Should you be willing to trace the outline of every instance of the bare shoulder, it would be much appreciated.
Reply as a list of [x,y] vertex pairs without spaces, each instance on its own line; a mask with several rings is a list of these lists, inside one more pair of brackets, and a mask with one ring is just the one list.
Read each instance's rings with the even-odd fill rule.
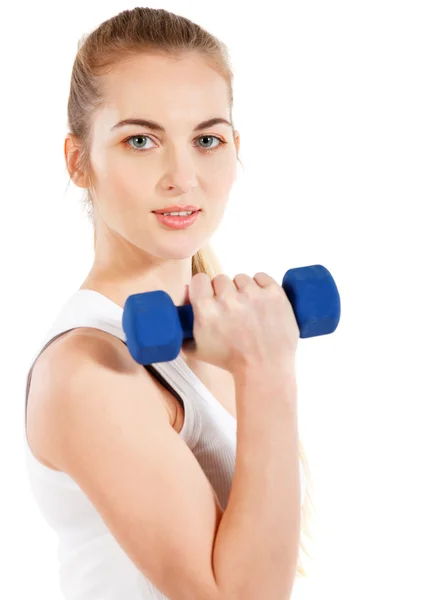
[[124,395],[128,390],[133,397],[140,391],[142,396],[157,404],[172,427],[176,416],[173,404],[165,398],[165,390],[149,373],[145,368],[135,362],[124,343],[116,337],[104,331],[90,327],[79,327],[62,335],[55,340],[43,351],[34,364],[28,398],[26,421],[27,439],[33,453],[41,463],[56,470],[60,470],[55,463],[55,452],[53,446],[55,438],[50,432],[55,427],[57,416],[65,413],[64,387],[70,392],[78,377],[90,376],[96,367],[99,374],[99,386],[118,385]]
[[120,339],[113,335],[100,329],[89,327],[78,327],[62,335],[46,348],[40,357],[41,361],[47,364],[58,357],[62,360],[67,359],[66,362],[70,360],[80,360],[85,357],[105,361],[105,365],[115,370],[120,370],[124,369],[128,373],[137,375],[142,372],[141,367],[132,359],[126,346]]

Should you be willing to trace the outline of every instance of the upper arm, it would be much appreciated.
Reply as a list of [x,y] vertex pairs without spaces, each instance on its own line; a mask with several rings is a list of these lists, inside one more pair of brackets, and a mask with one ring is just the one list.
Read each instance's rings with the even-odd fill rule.
[[44,428],[50,442],[49,457],[57,467],[71,476],[92,502],[114,537],[137,567],[170,600],[217,599],[218,592],[212,566],[212,554],[216,534],[223,512],[214,491],[196,459],[186,444],[171,426],[167,413],[159,401],[153,383],[145,369],[126,368],[126,359],[117,355],[120,351],[105,339],[106,348],[102,348],[103,340],[75,335],[58,347],[54,357],[50,358],[48,385],[44,387]]

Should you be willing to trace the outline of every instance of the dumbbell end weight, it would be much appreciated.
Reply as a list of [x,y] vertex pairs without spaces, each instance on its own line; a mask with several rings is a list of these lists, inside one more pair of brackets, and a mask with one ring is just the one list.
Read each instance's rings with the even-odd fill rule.
[[282,286],[292,306],[300,332],[300,338],[307,338],[330,334],[335,331],[340,320],[341,311],[340,296],[334,280],[329,271],[322,264],[289,269],[284,276]]
[[[184,338],[179,309],[184,307],[176,307],[168,294],[162,290],[135,294],[128,297],[125,303],[122,320],[122,326],[126,336],[126,343],[130,353],[136,362],[143,365],[174,360],[179,354]],[[193,331],[193,310],[191,316],[191,326]],[[190,317],[186,314],[186,324]]]

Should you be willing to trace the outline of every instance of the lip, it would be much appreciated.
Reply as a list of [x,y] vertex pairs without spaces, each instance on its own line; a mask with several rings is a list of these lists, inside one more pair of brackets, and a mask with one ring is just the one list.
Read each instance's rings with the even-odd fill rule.
[[185,206],[172,206],[161,209],[156,210],[151,212],[158,214],[166,212],[170,212],[191,211],[198,211],[202,209],[192,205],[187,205]]
[[195,224],[199,217],[200,210],[193,212],[193,214],[185,217],[173,216],[166,216],[158,213],[154,213],[160,223],[164,226],[174,230],[186,229],[190,227]]

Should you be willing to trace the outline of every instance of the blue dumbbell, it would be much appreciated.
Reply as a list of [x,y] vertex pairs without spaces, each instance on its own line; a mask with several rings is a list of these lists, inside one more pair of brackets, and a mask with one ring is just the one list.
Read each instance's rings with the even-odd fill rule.
[[[136,362],[143,365],[171,361],[178,356],[184,340],[193,338],[193,330],[194,316],[191,304],[176,307],[170,296],[163,290],[134,294],[128,297],[124,306],[122,324],[126,337],[126,342],[130,353]],[[282,286],[293,309],[300,332],[300,338],[306,338],[329,334],[335,331],[340,319],[340,298],[334,279],[326,268],[320,265],[289,269],[284,276]]]

